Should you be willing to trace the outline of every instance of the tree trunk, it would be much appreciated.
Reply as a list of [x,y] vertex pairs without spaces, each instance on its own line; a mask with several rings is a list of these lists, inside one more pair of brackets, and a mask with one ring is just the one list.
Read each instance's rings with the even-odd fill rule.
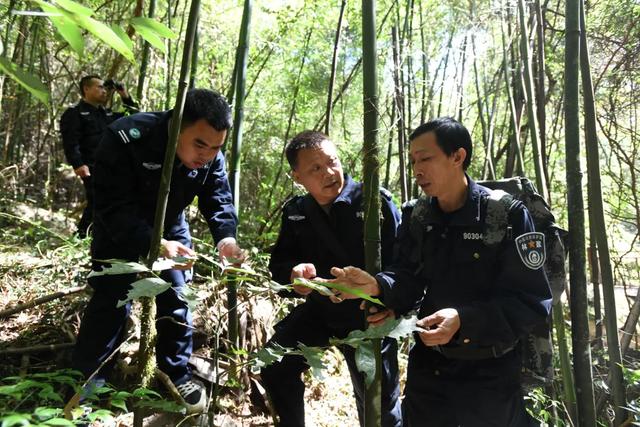
[[[200,0],[192,0],[189,15],[181,68],[180,77],[178,84],[178,92],[169,131],[169,138],[163,164],[161,179],[155,211],[154,224],[148,257],[146,263],[149,269],[158,257],[163,230],[170,185],[183,111],[186,98],[187,86],[187,79],[189,75],[190,61],[200,4]],[[141,387],[148,387],[154,371],[154,360],[153,355],[155,336],[155,300],[151,298],[142,298],[141,333],[139,356],[139,374]],[[137,409],[134,414],[134,426],[141,427],[143,422],[143,413]]]
[[520,38],[521,54],[524,72],[524,85],[527,101],[527,107],[528,123],[533,154],[534,163],[536,175],[536,182],[538,190],[545,200],[550,201],[543,160],[540,145],[539,130],[538,126],[535,93],[533,85],[532,68],[531,66],[532,62],[529,46],[529,33],[527,26],[525,15],[525,7],[524,0],[518,0],[518,5],[520,25]]
[[[236,58],[237,72],[235,79],[236,90],[234,107],[235,111],[232,141],[230,169],[229,173],[234,205],[240,218],[240,179],[242,139],[243,135],[242,131],[244,111],[245,88],[247,68],[247,60],[249,48],[251,17],[253,0],[245,0]],[[228,335],[231,346],[237,347],[238,337],[237,292],[235,280],[228,280],[227,303],[229,320]]]
[[[142,56],[137,86],[136,94],[136,98],[140,104],[141,108],[144,104],[143,102],[144,88],[144,83],[146,75],[149,59],[150,45],[147,41],[143,41],[143,47]],[[149,4],[148,17],[151,18],[155,17],[156,0],[150,0]]]
[[[364,246],[366,270],[373,275],[381,270],[380,234],[379,214],[380,210],[379,187],[378,118],[376,28],[375,21],[375,0],[362,0],[363,54],[363,97],[364,105],[363,140],[363,187],[365,212],[364,225]],[[365,390],[364,427],[373,427],[381,425],[381,373],[382,369],[381,350],[381,339],[372,340],[373,352],[376,366],[374,380]]]
[[[591,76],[590,63],[585,25],[584,0],[577,0],[577,10],[571,10],[572,14],[578,12],[578,17],[572,18],[572,27],[566,27],[573,29],[577,27],[578,31],[572,34],[572,45],[578,41],[573,39],[579,37],[579,51],[585,112],[585,126],[588,178],[589,188],[589,207],[592,211],[591,219],[595,222],[589,226],[593,227],[600,263],[600,268],[602,276],[609,363],[610,385],[612,392],[616,426],[622,424],[626,415],[626,400],[620,348],[618,338],[618,332],[615,300],[613,270],[612,271],[602,195],[599,158],[599,151],[597,137],[595,102]],[[592,411],[595,419],[595,407],[589,407],[584,409],[590,420]],[[591,394],[585,404],[593,405],[593,394]],[[567,13],[571,12],[567,4]],[[571,58],[577,62],[578,58]]]
[[392,30],[393,62],[393,72],[395,99],[395,103],[397,114],[398,153],[399,159],[400,176],[401,202],[405,203],[408,199],[407,177],[405,159],[405,134],[404,115],[403,111],[404,107],[404,102],[402,94],[400,76],[398,28],[393,25]]
[[[580,11],[579,0],[566,0],[565,89],[565,126],[566,172],[570,259],[570,290],[573,354],[578,412],[577,425],[587,427],[596,426],[595,406],[594,401],[588,323],[588,304],[585,265],[585,228],[580,155],[579,80],[579,17]],[[519,0],[520,4],[521,26],[524,22],[524,11],[523,0]],[[529,118],[536,119],[530,103]],[[538,179],[543,179],[542,170],[537,169]],[[528,63],[525,59],[525,71]],[[536,137],[532,131],[532,138]]]
[[337,61],[339,49],[341,31],[343,18],[346,5],[346,0],[342,0],[340,10],[338,22],[335,37],[332,61],[331,72],[328,89],[326,110],[325,117],[326,117],[324,133],[329,136],[330,129],[332,108],[332,97],[335,80],[335,76],[337,68]]

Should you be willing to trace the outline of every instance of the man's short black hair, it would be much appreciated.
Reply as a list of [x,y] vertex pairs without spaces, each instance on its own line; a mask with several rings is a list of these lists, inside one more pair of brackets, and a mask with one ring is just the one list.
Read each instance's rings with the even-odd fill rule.
[[330,140],[328,136],[322,132],[310,130],[305,130],[293,137],[286,147],[285,150],[286,157],[292,169],[295,170],[297,166],[298,154],[299,151],[304,149],[317,148],[321,146],[322,142]]
[[468,130],[459,122],[451,117],[440,117],[432,120],[419,126],[413,131],[409,137],[410,142],[422,135],[428,132],[433,132],[436,137],[436,141],[439,146],[447,156],[451,156],[456,151],[460,148],[466,149],[466,157],[463,163],[463,170],[466,170],[470,163],[472,155],[472,141]]
[[79,88],[81,96],[84,97],[85,95],[84,90],[85,92],[85,88],[92,86],[91,85],[92,80],[95,79],[102,80],[101,76],[95,75],[85,75],[80,79],[79,84]]
[[217,131],[222,131],[230,129],[232,125],[232,118],[231,109],[226,99],[220,93],[206,89],[192,89],[187,92],[182,121],[182,128],[188,127],[197,121],[203,119]]

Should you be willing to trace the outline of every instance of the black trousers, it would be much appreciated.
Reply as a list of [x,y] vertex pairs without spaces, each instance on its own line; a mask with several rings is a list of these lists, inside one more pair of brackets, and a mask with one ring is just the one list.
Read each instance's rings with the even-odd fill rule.
[[[89,283],[95,292],[86,308],[81,324],[73,356],[72,367],[80,371],[88,378],[117,348],[126,337],[126,320],[130,313],[131,303],[118,307],[118,301],[125,299],[131,283],[136,280],[136,275],[122,275],[100,276],[89,279]],[[175,270],[166,270],[160,275],[163,279],[172,283],[172,287],[155,297],[157,317],[156,358],[159,368],[176,384],[180,384],[191,378],[191,372],[187,364],[192,352],[192,317],[186,301],[182,296],[182,289],[190,279],[191,273]],[[99,371],[97,378],[107,378],[117,357],[112,357]]]
[[519,369],[520,371],[519,355],[511,352],[500,358],[471,361],[447,359],[439,353],[426,347],[421,342],[415,344],[410,352],[405,395],[402,405],[404,427],[532,427],[538,425],[526,412],[520,384]]
[[[261,370],[261,377],[280,421],[278,427],[301,427],[305,425],[304,400],[305,386],[300,375],[309,368],[302,356],[288,355],[281,360]],[[273,343],[295,348],[299,342],[309,346],[327,346],[331,337],[345,338],[348,334],[350,329],[342,330],[328,327],[309,303],[304,303],[294,308],[290,314],[275,326],[276,332],[267,345]],[[383,370],[382,375],[382,427],[401,427],[401,408],[399,396],[397,353],[397,344],[394,339],[386,338],[382,345]],[[358,371],[355,360],[355,350],[349,346],[340,346],[339,350],[345,358],[351,377],[360,421],[362,426],[365,383],[363,375]]]
[[82,178],[83,185],[85,190],[86,202],[87,203],[85,207],[82,215],[77,226],[77,234],[82,238],[86,237],[89,227],[93,221],[93,213],[94,195],[93,180],[92,176]]

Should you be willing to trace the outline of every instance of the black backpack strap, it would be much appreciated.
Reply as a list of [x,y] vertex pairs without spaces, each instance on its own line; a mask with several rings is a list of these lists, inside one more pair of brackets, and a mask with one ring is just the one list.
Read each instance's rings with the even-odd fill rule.
[[304,211],[309,218],[311,224],[319,239],[323,242],[327,249],[333,253],[337,258],[340,266],[346,266],[350,264],[348,254],[337,237],[334,230],[329,225],[326,217],[317,203],[308,193],[307,195],[303,197],[303,205]]

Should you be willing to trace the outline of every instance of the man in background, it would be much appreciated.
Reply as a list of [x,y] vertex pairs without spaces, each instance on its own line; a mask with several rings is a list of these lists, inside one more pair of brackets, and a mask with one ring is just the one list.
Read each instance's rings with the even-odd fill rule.
[[105,83],[98,75],[87,75],[81,78],[79,84],[81,99],[77,104],[67,109],[61,117],[60,128],[65,156],[68,164],[72,166],[76,175],[82,180],[85,190],[87,203],[77,227],[77,235],[82,238],[86,237],[93,215],[93,194],[92,171],[95,161],[95,152],[103,133],[109,124],[124,115],[124,113],[116,113],[105,106],[113,90],[118,92],[126,109],[131,111],[135,110],[137,106],[121,83],[109,80]]

